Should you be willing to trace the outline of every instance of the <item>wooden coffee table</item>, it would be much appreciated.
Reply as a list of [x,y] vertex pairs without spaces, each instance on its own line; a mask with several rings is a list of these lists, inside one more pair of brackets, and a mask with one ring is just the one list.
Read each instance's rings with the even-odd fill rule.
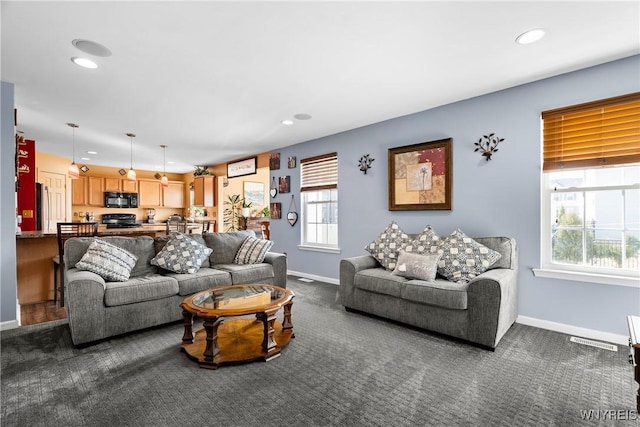
[[[201,368],[217,369],[219,365],[260,360],[267,361],[279,356],[282,348],[286,346],[294,335],[291,317],[292,300],[295,295],[292,291],[272,285],[257,284],[211,288],[188,297],[179,305],[183,308],[184,328],[181,349],[191,359],[198,362]],[[203,320],[203,328],[195,333],[195,340],[192,332],[194,316]],[[284,314],[282,324],[276,320],[276,314],[282,308]]]

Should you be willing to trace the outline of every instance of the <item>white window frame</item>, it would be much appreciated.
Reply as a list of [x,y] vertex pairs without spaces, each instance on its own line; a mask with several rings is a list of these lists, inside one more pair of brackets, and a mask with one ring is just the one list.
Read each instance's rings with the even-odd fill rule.
[[[338,211],[339,201],[337,183],[338,178],[337,165],[337,153],[331,153],[336,157],[332,161],[327,157],[327,161],[335,162],[335,184],[334,188],[327,188],[326,185],[319,184],[317,189],[312,188],[314,185],[306,186],[303,178],[304,164],[305,160],[301,160],[300,165],[300,181],[301,185],[300,198],[301,208],[300,217],[301,225],[299,249],[304,250],[333,253],[340,253],[339,240],[339,220],[336,216],[335,224],[332,223],[335,230],[335,244],[321,243],[314,241],[308,241],[307,232],[309,225],[309,219],[307,214],[310,203],[317,204],[335,204],[336,211]],[[332,196],[331,200],[320,202],[308,202],[308,196],[313,193],[317,193],[328,190],[335,193],[335,200]]]

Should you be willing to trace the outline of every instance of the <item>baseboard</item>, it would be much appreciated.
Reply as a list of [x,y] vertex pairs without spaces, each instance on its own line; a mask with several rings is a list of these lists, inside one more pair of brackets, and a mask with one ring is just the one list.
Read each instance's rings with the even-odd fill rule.
[[545,320],[519,315],[516,322],[521,324],[540,328],[580,337],[618,344],[620,345],[627,346],[629,338],[628,336],[616,334],[579,327]]
[[339,285],[339,280],[321,276],[315,275],[310,274],[296,271],[288,270],[287,275],[297,276],[323,282],[332,284],[337,285]]
[[8,321],[0,322],[0,331],[4,331],[14,329],[16,329],[20,327],[18,320],[12,320]]

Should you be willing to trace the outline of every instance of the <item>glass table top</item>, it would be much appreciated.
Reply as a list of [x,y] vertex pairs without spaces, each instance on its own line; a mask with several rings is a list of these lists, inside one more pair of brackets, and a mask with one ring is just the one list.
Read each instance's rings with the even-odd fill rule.
[[195,296],[192,301],[193,305],[201,309],[218,310],[245,308],[267,305],[279,300],[285,296],[284,290],[280,290],[268,285],[245,285],[243,286],[236,286],[217,289],[211,289],[200,293]]

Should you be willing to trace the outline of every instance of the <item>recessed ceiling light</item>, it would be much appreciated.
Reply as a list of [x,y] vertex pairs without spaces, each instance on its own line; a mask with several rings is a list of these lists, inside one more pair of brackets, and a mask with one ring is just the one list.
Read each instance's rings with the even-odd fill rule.
[[545,33],[542,29],[534,29],[526,32],[520,35],[516,39],[516,43],[521,44],[529,44],[537,41],[544,37]]
[[283,120],[280,122],[284,125],[292,125],[293,123],[293,121],[291,120]]
[[97,68],[97,64],[89,59],[77,57],[72,57],[71,59],[75,64],[85,68],[93,69]]
[[98,153],[95,151],[87,151],[87,154],[95,155]]
[[87,161],[92,160],[90,158],[86,157],[81,157],[81,160],[83,160]]
[[167,164],[175,164],[175,162],[173,161],[167,161]]
[[299,120],[308,120],[312,118],[312,116],[308,114],[304,113],[298,113],[300,114],[295,114],[294,117],[295,118]]
[[89,40],[81,39],[74,39],[71,44],[81,51],[92,55],[102,57],[107,57],[112,55],[111,51],[104,46],[98,43]]

